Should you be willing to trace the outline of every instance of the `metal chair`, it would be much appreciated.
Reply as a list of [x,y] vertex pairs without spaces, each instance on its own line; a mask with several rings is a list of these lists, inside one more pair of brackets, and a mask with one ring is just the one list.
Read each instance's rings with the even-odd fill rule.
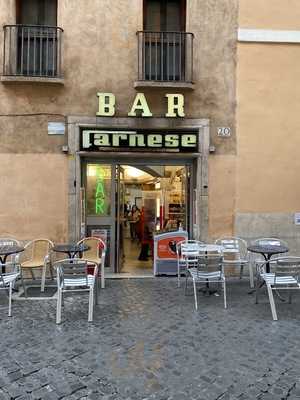
[[61,323],[61,314],[63,302],[63,294],[69,292],[74,292],[85,291],[89,293],[89,297],[88,320],[89,322],[93,321],[94,295],[94,291],[98,270],[98,264],[95,262],[93,266],[93,273],[89,274],[89,267],[91,264],[90,260],[75,258],[71,259],[66,259],[60,260],[54,263],[57,273],[57,286],[58,290],[57,295],[57,303],[56,322],[57,324]]
[[41,292],[44,292],[45,288],[46,272],[48,266],[49,266],[51,277],[53,280],[53,275],[51,259],[51,251],[53,244],[50,240],[46,239],[36,239],[31,241],[24,246],[25,250],[21,257],[20,265],[22,285],[23,285],[25,297],[27,297],[27,292],[26,287],[24,283],[24,278],[23,274],[25,270],[30,270],[33,280],[35,277],[33,271],[35,269],[42,269],[41,284]]
[[180,276],[183,270],[185,276],[187,280],[187,268],[197,265],[197,257],[199,253],[199,247],[204,244],[199,241],[195,240],[187,240],[181,241],[176,243],[177,266],[177,286],[180,287]]
[[[260,265],[264,264],[265,260],[262,255],[257,254],[253,253],[249,253],[249,271],[251,287],[254,287],[254,271],[252,270],[255,270],[255,274],[257,277],[258,269],[259,265]],[[284,241],[278,238],[272,237],[261,237],[263,238],[258,238],[253,241],[252,243],[258,245],[270,245],[274,246],[278,245],[278,246],[282,245],[286,247],[288,247],[287,243]],[[269,263],[272,264],[273,260],[270,260]]]
[[[12,315],[11,311],[12,305],[12,291],[16,281],[20,274],[20,272],[18,264],[13,261],[10,261],[4,264],[0,263],[0,290],[4,290],[8,291],[9,306],[8,311],[8,316],[11,317]],[[2,267],[5,266],[6,272],[2,274]]]
[[[97,263],[98,267],[98,273],[100,274],[101,282],[101,288],[105,288],[105,265],[106,247],[105,243],[99,238],[93,237],[85,237],[76,244],[80,244],[84,243],[90,248],[86,251],[82,252],[82,258],[89,260],[93,263]],[[96,287],[98,287],[98,283],[97,285]]]
[[200,248],[199,254],[197,258],[197,266],[190,267],[188,270],[193,282],[195,305],[196,310],[198,309],[197,290],[197,283],[204,283],[208,287],[210,283],[214,283],[221,284],[223,289],[224,303],[224,308],[227,309],[226,290],[226,281],[224,272],[223,259],[223,255],[221,250],[212,250],[214,251],[207,250],[204,245],[202,250]]
[[289,303],[291,303],[292,296],[292,290],[300,289],[300,257],[290,256],[286,256],[272,259],[271,270],[270,274],[265,272],[266,261],[258,266],[259,270],[258,277],[256,284],[256,303],[258,303],[258,290],[262,287],[261,282],[265,282],[267,288],[271,309],[273,320],[278,320],[277,315],[275,303],[273,295],[273,291],[285,290],[289,290]]
[[[240,267],[240,279],[242,279],[243,275],[244,266],[249,264],[249,260],[247,248],[247,242],[239,237],[223,237],[225,238],[220,238],[215,241],[216,244],[222,246],[224,250],[223,251],[223,262],[225,269],[226,274],[226,267],[235,266]],[[250,286],[254,288],[253,274],[249,272],[250,278]]]

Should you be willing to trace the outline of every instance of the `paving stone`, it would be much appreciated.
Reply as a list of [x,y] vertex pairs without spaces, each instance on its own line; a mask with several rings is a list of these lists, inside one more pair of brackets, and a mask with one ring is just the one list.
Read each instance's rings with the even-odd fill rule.
[[[87,323],[88,300],[86,295],[66,295],[63,313],[63,323],[59,326],[55,325],[56,300],[35,301],[25,300],[14,302],[12,319],[4,318],[0,320],[1,337],[0,400],[16,399],[71,400],[83,399],[118,400],[264,400],[295,399],[300,397],[300,349],[299,345],[300,299],[296,295],[291,305],[276,301],[279,321],[273,323],[267,296],[262,289],[259,305],[254,304],[254,296],[248,294],[249,286],[246,280],[231,279],[227,284],[228,309],[224,311],[221,297],[209,296],[199,296],[199,312],[194,311],[193,296],[184,296],[183,287],[178,289],[176,279],[170,278],[157,279],[107,280],[106,289],[100,291],[99,305],[95,307],[94,323]],[[7,307],[5,296],[0,298],[0,310]]]

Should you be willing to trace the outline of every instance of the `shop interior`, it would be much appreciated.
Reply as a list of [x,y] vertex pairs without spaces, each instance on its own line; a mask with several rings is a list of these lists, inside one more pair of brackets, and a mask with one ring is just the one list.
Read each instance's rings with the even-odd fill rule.
[[120,178],[119,199],[119,241],[120,245],[119,262],[119,273],[142,274],[147,274],[152,273],[153,263],[153,238],[156,232],[165,232],[180,229],[185,229],[187,221],[187,213],[186,206],[187,202],[186,193],[186,184],[187,172],[185,166],[151,166],[141,165],[137,166],[121,165],[119,173]]
[[175,231],[179,229],[187,229],[188,217],[189,213],[187,209],[188,199],[187,183],[189,167],[185,165],[131,165],[87,163],[86,172],[86,188],[85,203],[87,219],[87,235],[100,237],[107,245],[106,266],[113,272],[125,273],[137,275],[153,275],[153,238],[156,233]]

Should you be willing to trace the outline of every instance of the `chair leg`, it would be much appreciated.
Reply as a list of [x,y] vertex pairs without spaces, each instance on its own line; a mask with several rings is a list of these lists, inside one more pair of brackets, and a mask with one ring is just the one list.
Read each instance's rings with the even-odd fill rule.
[[244,264],[241,264],[240,267],[240,279],[242,279],[243,275]]
[[57,296],[57,305],[56,320],[56,324],[60,324],[61,323],[61,319],[62,303],[62,290],[60,289],[58,289]]
[[9,305],[8,316],[11,317],[12,315],[11,311],[12,305],[12,282],[10,282],[9,287]]
[[254,280],[253,267],[251,263],[249,263],[249,270],[250,286],[252,288],[254,288]]
[[256,279],[255,295],[255,304],[258,304],[258,292],[260,287],[260,283],[259,274]]
[[52,280],[54,280],[53,267],[51,263],[49,263],[49,268],[51,279]]
[[99,286],[99,277],[96,277],[95,280],[95,291],[94,302],[96,306],[98,303]]
[[177,264],[177,286],[179,289],[180,285],[180,264],[178,259]]
[[188,272],[186,269],[185,274],[185,296],[187,293],[188,279]]
[[278,320],[276,310],[274,299],[271,286],[269,285],[267,285],[267,287],[269,298],[271,309],[273,320]]
[[226,282],[224,278],[223,282],[224,302],[224,308],[227,309],[227,304],[226,289]]
[[44,292],[45,291],[45,287],[46,273],[46,264],[45,264],[42,269],[41,285],[41,292]]
[[88,322],[92,322],[93,320],[93,316],[94,300],[94,290],[91,286],[89,293],[89,303],[88,318]]
[[94,301],[93,304],[94,306],[98,305],[98,298],[100,291],[100,281],[98,280],[96,280],[95,285]]
[[197,311],[198,309],[198,305],[197,296],[196,283],[194,279],[193,280],[194,295],[195,303],[195,307]]
[[30,268],[31,275],[33,280],[35,280],[35,278],[32,268]]
[[105,288],[105,274],[104,269],[105,267],[103,261],[101,264],[101,287],[102,289]]
[[21,280],[22,284],[25,297],[26,299],[27,297],[27,290],[24,282],[23,271],[21,268],[21,274],[20,272]]

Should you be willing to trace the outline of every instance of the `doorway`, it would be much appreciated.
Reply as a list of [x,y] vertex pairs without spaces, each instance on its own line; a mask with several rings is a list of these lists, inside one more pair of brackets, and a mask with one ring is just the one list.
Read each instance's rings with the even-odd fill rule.
[[153,275],[153,239],[156,234],[181,229],[191,231],[193,215],[192,217],[193,171],[192,164],[183,162],[179,164],[170,162],[166,165],[148,163],[104,163],[86,160],[83,171],[85,219],[85,234],[89,236],[97,236],[102,238],[106,243],[108,251],[106,262],[109,272],[142,276]]

